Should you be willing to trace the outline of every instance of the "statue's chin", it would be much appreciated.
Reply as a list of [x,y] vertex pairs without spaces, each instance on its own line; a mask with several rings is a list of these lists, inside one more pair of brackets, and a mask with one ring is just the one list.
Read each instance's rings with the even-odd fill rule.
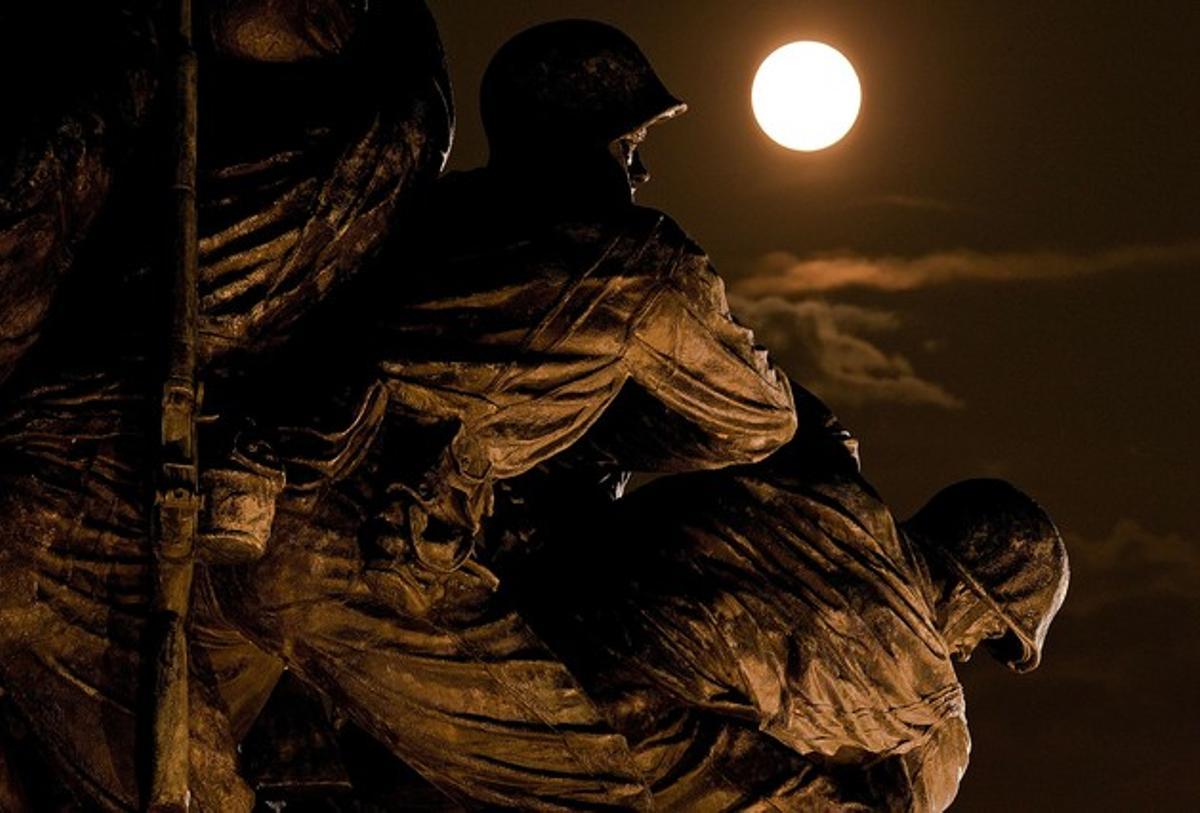
[[314,60],[339,54],[354,33],[358,18],[351,0],[218,0],[210,6],[209,23],[214,50],[219,54],[230,59],[271,63],[288,63]]

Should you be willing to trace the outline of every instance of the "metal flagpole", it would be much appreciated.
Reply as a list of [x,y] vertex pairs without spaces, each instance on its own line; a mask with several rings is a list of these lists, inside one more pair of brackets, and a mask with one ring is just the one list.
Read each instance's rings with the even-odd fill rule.
[[158,813],[186,811],[189,805],[188,658],[185,624],[190,600],[198,509],[196,429],[198,390],[196,375],[198,243],[196,197],[197,153],[197,61],[193,39],[192,0],[176,0],[177,28],[173,33],[173,77],[172,134],[174,231],[170,335],[167,372],[162,395],[161,441],[154,523],[155,577],[153,587],[153,712],[147,769],[146,809]]

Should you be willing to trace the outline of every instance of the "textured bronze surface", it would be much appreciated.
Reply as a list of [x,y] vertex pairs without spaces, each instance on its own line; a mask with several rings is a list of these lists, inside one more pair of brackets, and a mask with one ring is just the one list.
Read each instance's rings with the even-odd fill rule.
[[[805,433],[761,464],[663,478],[625,498],[568,543],[544,542],[538,555],[509,565],[505,574],[534,628],[567,661],[617,730],[624,734],[665,809],[944,809],[953,800],[969,754],[964,698],[951,661],[966,658],[982,639],[998,639],[1012,629],[941,555],[986,535],[996,550],[1006,551],[1011,583],[1029,583],[1050,570],[1058,587],[1028,605],[1040,626],[1051,622],[1067,577],[1061,539],[1043,511],[1021,493],[998,481],[973,481],[951,487],[921,511],[921,522],[898,524],[859,473],[839,431]],[[545,490],[530,487],[524,500],[547,499]],[[560,577],[564,573],[589,573],[588,581]]]
[[[1068,581],[1065,551],[1049,517],[1022,493],[999,481],[971,481],[946,489],[909,523],[898,523],[859,472],[857,441],[815,397],[785,377],[730,312],[722,282],[703,250],[668,215],[633,202],[647,176],[638,149],[657,124],[684,111],[634,43],[611,26],[578,20],[540,26],[505,45],[486,74],[482,102],[493,153],[486,168],[441,176],[455,120],[438,33],[421,1],[211,0],[195,4],[195,58],[170,59],[178,49],[163,4],[130,0],[68,18],[52,36],[53,9],[4,14],[3,35],[24,60],[51,43],[51,59],[86,59],[94,69],[21,98],[28,126],[5,132],[0,223],[0,807],[16,810],[51,808],[249,810],[258,802],[318,801],[332,809],[942,810],[952,802],[970,750],[963,693],[953,666],[983,642],[1014,669],[1035,667]],[[185,105],[173,108],[162,77],[174,65]],[[625,496],[632,471],[659,478]],[[172,288],[171,257],[189,278]],[[97,50],[92,31],[124,46]],[[148,234],[179,234],[173,249]]]

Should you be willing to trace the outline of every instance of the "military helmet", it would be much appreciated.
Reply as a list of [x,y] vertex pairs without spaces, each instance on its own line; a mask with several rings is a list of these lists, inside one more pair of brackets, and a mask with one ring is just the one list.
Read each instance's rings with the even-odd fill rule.
[[626,35],[610,25],[590,20],[563,20],[535,26],[513,37],[495,54],[484,75],[481,91],[482,120],[493,148],[518,145],[533,138],[537,142],[560,141],[607,144],[620,137],[684,112],[686,105],[668,92],[637,45]]
[[1069,583],[1068,556],[1059,532],[1046,512],[1033,499],[1003,480],[977,479],[957,483],[940,491],[902,528],[926,550],[939,556],[1006,622],[1009,632],[1000,639],[986,642],[991,654],[1017,672],[1031,671],[1038,665],[1047,630],[1064,599]]

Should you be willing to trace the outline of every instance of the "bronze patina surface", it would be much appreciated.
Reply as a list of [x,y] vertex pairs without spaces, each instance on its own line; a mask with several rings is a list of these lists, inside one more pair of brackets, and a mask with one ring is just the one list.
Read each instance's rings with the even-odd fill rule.
[[[75,76],[42,76],[12,103],[22,125],[5,128],[0,213],[0,809],[229,810],[307,799],[338,809],[944,810],[953,799],[970,751],[963,692],[952,664],[983,644],[1016,670],[1035,668],[1067,584],[1066,552],[1049,517],[1025,495],[1001,481],[967,481],[943,491],[909,522],[898,523],[859,471],[857,441],[815,397],[785,376],[733,315],[709,257],[669,215],[633,202],[648,175],[638,149],[659,124],[684,112],[638,47],[612,26],[577,19],[535,27],[506,43],[485,74],[481,104],[492,150],[487,167],[439,177],[453,140],[454,108],[437,31],[422,1],[195,0],[191,26],[165,3],[129,0],[65,15],[66,2],[2,14],[11,64],[66,64]],[[631,471],[659,478],[626,496]]]

